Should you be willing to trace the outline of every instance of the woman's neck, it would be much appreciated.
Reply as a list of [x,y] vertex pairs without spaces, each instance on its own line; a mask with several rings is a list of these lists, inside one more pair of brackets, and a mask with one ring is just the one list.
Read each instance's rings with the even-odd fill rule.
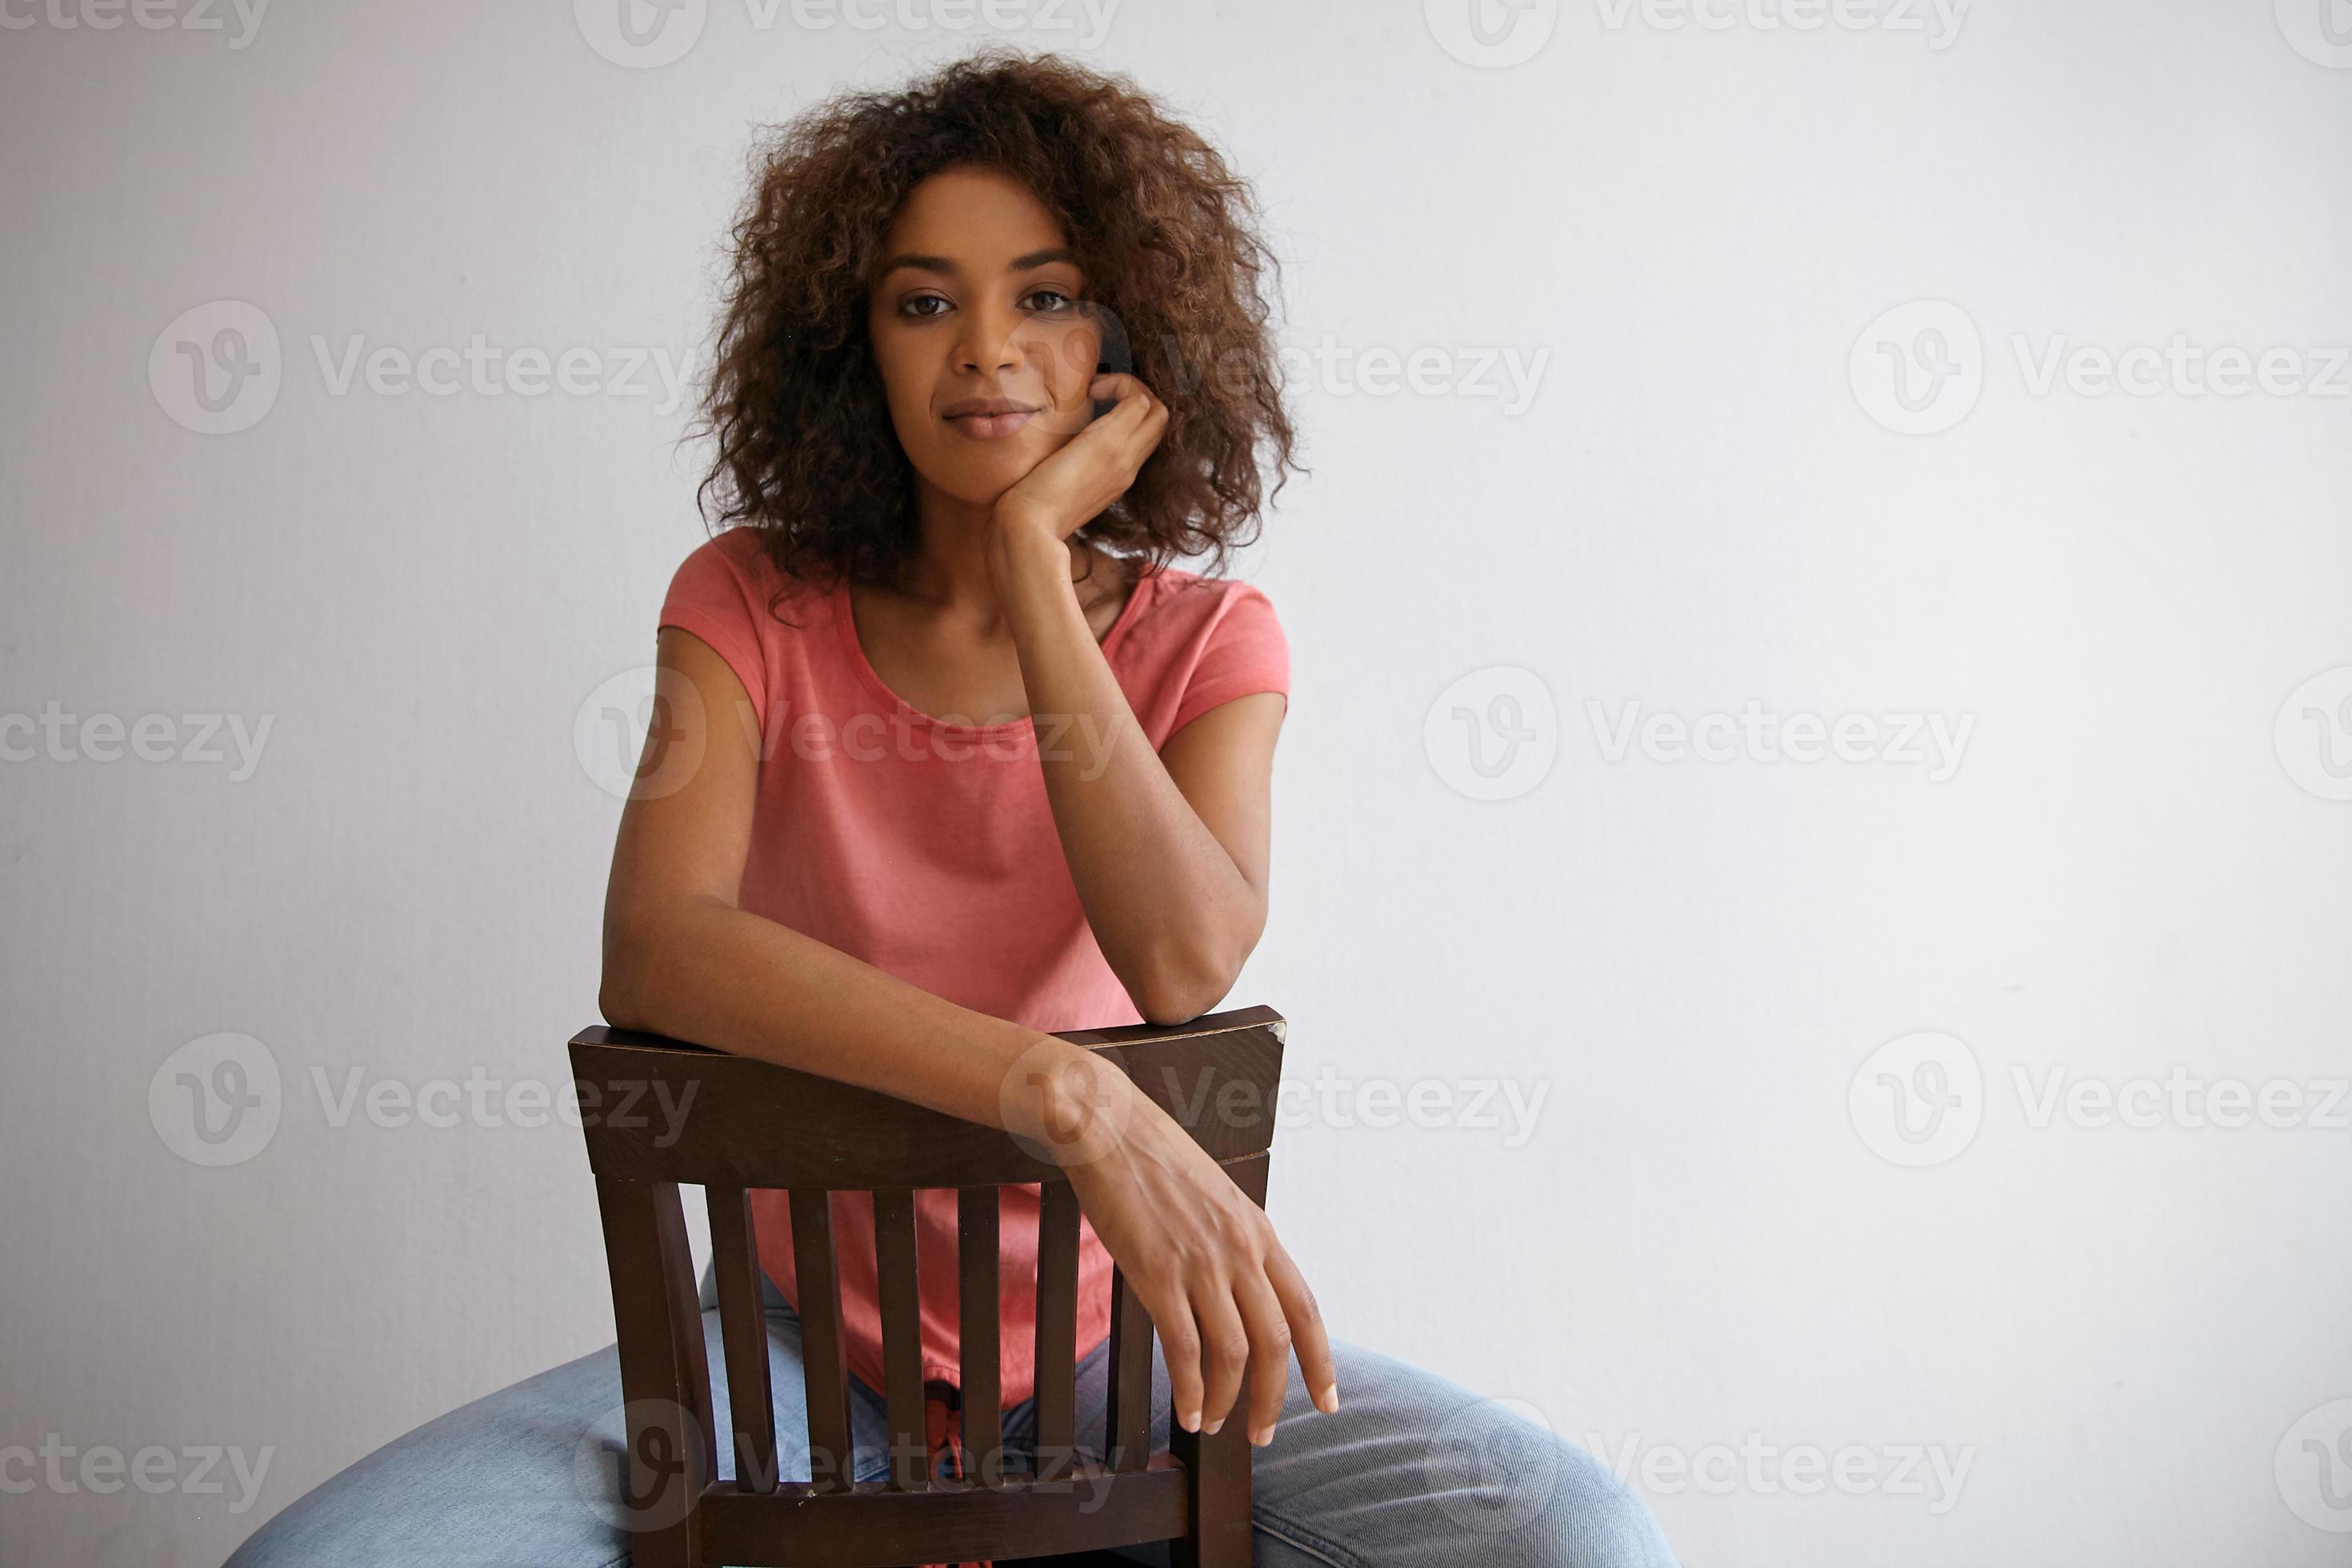
[[[937,490],[918,478],[918,548],[902,568],[896,590],[941,618],[971,624],[984,637],[1004,630],[1002,611],[987,561],[988,531],[992,521],[993,503],[972,503]],[[1072,579],[1080,579],[1090,562],[1099,563],[1100,556],[1081,542],[1070,545]]]

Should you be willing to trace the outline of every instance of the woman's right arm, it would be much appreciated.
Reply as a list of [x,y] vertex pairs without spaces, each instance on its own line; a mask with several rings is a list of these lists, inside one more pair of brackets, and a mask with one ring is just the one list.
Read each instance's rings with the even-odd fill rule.
[[1063,1161],[1098,1237],[1132,1282],[1161,1337],[1180,1419],[1190,1428],[1221,1424],[1238,1395],[1244,1351],[1257,1349],[1249,1403],[1253,1439],[1271,1434],[1294,1344],[1309,1388],[1320,1394],[1332,1380],[1328,1341],[1311,1296],[1264,1217],[1204,1152],[1118,1071],[1078,1045],[950,1002],[737,903],[751,837],[760,763],[750,696],[726,659],[693,634],[666,626],[657,635],[658,690],[675,700],[657,711],[619,828],[605,908],[600,1010],[612,1026],[667,1036],[857,1085],[1030,1138]]
[[624,808],[607,889],[600,1009],[608,1023],[751,1056],[904,1098],[966,1120],[1005,1125],[1000,1086],[1025,1054],[1040,1052],[1029,1068],[1050,1065],[1040,1043],[1053,1042],[1074,1057],[1085,1051],[1034,1029],[958,1005],[780,923],[737,906],[751,832],[759,763],[753,725],[731,720],[751,710],[744,687],[725,660],[704,641],[677,627],[662,627],[657,642],[658,689],[666,699],[650,729],[635,793]]

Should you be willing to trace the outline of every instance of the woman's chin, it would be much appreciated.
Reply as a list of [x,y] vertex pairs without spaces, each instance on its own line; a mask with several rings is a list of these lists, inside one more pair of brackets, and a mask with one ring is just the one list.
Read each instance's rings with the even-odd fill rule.
[[977,471],[974,464],[959,464],[953,473],[928,475],[933,489],[962,505],[976,508],[992,507],[1034,467],[1034,460],[1025,463],[995,463],[987,465],[984,471]]
[[932,477],[933,487],[961,502],[972,505],[992,505],[1007,490],[1028,476],[1050,452],[1051,448],[1015,448],[1012,443],[1004,443],[1003,450],[961,458],[950,472]]

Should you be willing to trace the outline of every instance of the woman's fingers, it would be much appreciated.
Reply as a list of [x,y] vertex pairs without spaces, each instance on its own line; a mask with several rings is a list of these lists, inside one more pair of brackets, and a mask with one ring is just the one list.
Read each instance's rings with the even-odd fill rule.
[[1129,455],[1130,466],[1138,470],[1163,438],[1170,416],[1166,405],[1156,399],[1150,399],[1147,413],[1131,443]]
[[1200,1334],[1192,1310],[1180,1286],[1173,1290],[1157,1290],[1148,1299],[1139,1289],[1138,1293],[1159,1337],[1171,1386],[1172,1416],[1179,1426],[1193,1432],[1201,1429],[1203,1395]]
[[1314,1295],[1264,1215],[1163,1112],[1133,1121],[1113,1158],[1072,1168],[1071,1179],[1099,1236],[1123,1267],[1162,1344],[1176,1426],[1181,1430],[1212,1434],[1232,1419],[1243,1423],[1252,1442],[1268,1441],[1281,1415],[1294,1355],[1314,1403],[1327,1412],[1337,1408],[1336,1370],[1328,1340]]
[[1104,372],[1097,374],[1090,384],[1089,393],[1094,398],[1117,402],[1123,407],[1130,401],[1149,400],[1149,390],[1137,375],[1128,373]]
[[1249,1441],[1259,1446],[1270,1440],[1285,1403],[1293,1335],[1281,1303],[1265,1273],[1251,1269],[1236,1279],[1234,1294],[1237,1306],[1247,1329],[1249,1344],[1247,1418]]
[[1112,401],[1113,405],[1093,426],[1125,437],[1125,455],[1131,466],[1138,466],[1159,444],[1169,418],[1168,406],[1132,374],[1107,374],[1097,377],[1088,390],[1093,399]]
[[1204,1385],[1202,1430],[1207,1434],[1218,1431],[1228,1417],[1240,1389],[1248,1352],[1248,1337],[1229,1285],[1214,1279],[1196,1282],[1197,1294],[1191,1299],[1195,1319],[1200,1328]]
[[1267,1248],[1266,1277],[1283,1309],[1307,1390],[1318,1408],[1328,1413],[1338,1409],[1336,1370],[1326,1329],[1314,1296],[1299,1270],[1277,1240]]

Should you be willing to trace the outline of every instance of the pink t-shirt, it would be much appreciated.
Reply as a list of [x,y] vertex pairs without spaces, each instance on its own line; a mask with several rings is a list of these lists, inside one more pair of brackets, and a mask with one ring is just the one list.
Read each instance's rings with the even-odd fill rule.
[[[763,760],[739,904],[971,1009],[1051,1032],[1136,1024],[1142,1018],[1095,942],[1065,859],[1036,754],[1040,740],[1086,761],[1099,756],[1097,737],[1056,721],[974,726],[939,721],[908,705],[878,677],[858,644],[846,585],[794,582],[778,607],[795,626],[768,613],[772,590],[784,582],[750,530],[731,529],[695,549],[675,574],[658,624],[691,632],[724,658],[744,685],[757,717]],[[1154,749],[1202,711],[1248,693],[1288,690],[1287,645],[1269,599],[1253,584],[1169,568],[1143,576],[1102,643],[1103,654]],[[1002,1394],[1008,1407],[1034,1393],[1034,1317],[1039,1197],[1034,1184],[1004,1190],[1001,1223]],[[956,1193],[940,1188],[916,1194],[923,1375],[959,1384]],[[884,1387],[871,1195],[842,1193],[834,1205],[849,1367],[872,1388]],[[1110,1258],[1082,1220],[1076,1349],[1082,1357],[1108,1336]],[[790,1300],[798,1300],[787,1196],[758,1190],[750,1198],[761,1264]]]

